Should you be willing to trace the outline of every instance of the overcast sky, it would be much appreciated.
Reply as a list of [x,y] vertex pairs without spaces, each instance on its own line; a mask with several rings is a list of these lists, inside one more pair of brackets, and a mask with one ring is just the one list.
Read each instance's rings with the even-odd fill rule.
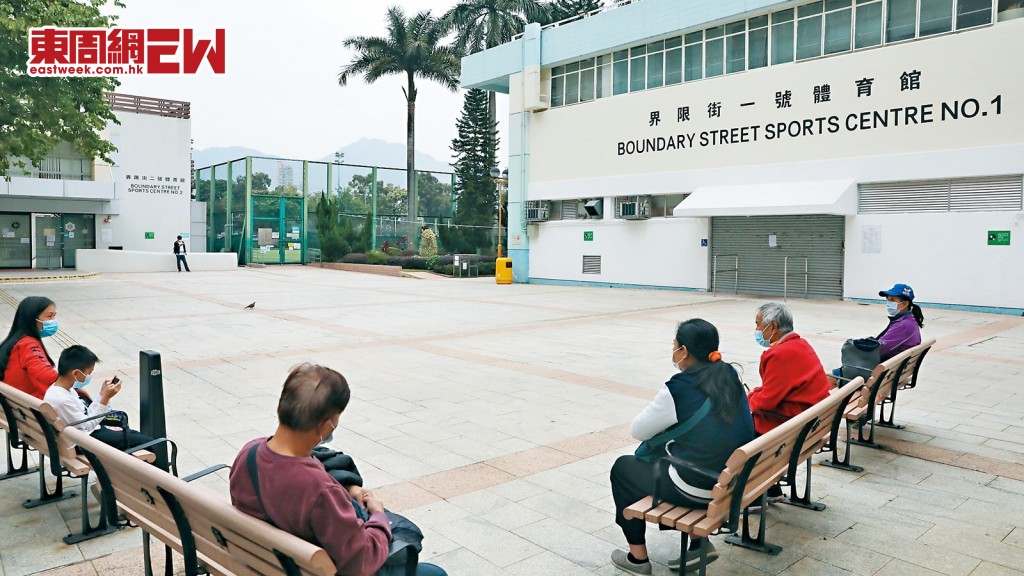
[[[118,92],[189,101],[192,105],[192,132],[195,148],[241,145],[267,153],[302,159],[317,159],[363,137],[405,144],[404,78],[388,77],[369,85],[357,78],[342,89],[337,83],[338,70],[350,61],[353,54],[342,46],[343,39],[357,35],[385,35],[385,9],[396,2],[409,14],[428,9],[439,15],[455,4],[455,0],[397,0],[393,2],[370,0],[125,0],[126,9],[107,9],[120,15],[120,27],[147,27],[194,28],[197,38],[212,39],[216,28],[226,29],[227,72],[223,75],[212,74],[206,61],[195,76],[123,76]],[[452,93],[432,82],[418,81],[416,148],[441,160],[451,161],[450,142],[456,133],[455,122],[462,108],[462,93]],[[503,145],[507,112],[505,96],[498,97],[498,117]]]

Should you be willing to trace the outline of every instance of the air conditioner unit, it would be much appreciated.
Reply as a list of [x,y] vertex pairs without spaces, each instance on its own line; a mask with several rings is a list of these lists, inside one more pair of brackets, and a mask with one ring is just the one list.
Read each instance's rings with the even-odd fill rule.
[[650,212],[651,198],[647,195],[638,195],[636,196],[625,196],[616,198],[616,216],[621,219],[632,220],[642,220],[650,218]]
[[526,219],[527,223],[545,222],[549,220],[549,201],[544,200],[542,201],[526,201]]
[[589,218],[602,218],[603,210],[603,199],[588,200],[584,206],[586,213]]

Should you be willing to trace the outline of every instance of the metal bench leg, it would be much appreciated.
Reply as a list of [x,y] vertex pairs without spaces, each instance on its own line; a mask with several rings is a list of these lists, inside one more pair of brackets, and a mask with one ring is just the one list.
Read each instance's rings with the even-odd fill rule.
[[81,477],[82,528],[81,534],[70,534],[62,539],[65,544],[72,545],[120,530],[118,526],[110,525],[107,520],[107,505],[104,498],[100,498],[100,517],[96,526],[92,526],[89,516],[88,505],[88,474]]
[[782,500],[781,503],[792,505],[816,511],[820,511],[826,509],[826,504],[819,502],[813,502],[810,497],[811,493],[811,477],[812,463],[810,458],[806,463],[806,477],[803,495],[798,495],[797,490],[797,481],[790,482],[790,495]]
[[863,472],[863,467],[857,466],[850,464],[853,441],[852,427],[849,421],[845,421],[846,431],[846,438],[844,454],[842,460],[839,459],[838,439],[834,439],[831,446],[832,458],[828,460],[823,460],[818,462],[824,466],[840,469],[853,472]]
[[745,508],[742,513],[742,532],[738,535],[734,534],[727,537],[725,540],[729,544],[772,555],[777,555],[782,550],[782,546],[767,543],[765,538],[766,532],[766,520],[767,502],[766,495],[762,494],[759,500],[759,504],[761,507],[759,530],[756,536],[751,536],[749,518],[749,509]]
[[28,448],[27,444],[22,443],[20,447],[21,453],[21,463],[16,467],[13,460],[13,452],[19,448],[11,446],[9,442],[6,454],[7,473],[0,475],[0,480],[22,476],[36,472],[37,467],[29,467]]
[[30,509],[41,505],[68,499],[75,497],[77,493],[70,490],[66,492],[63,489],[62,476],[57,474],[56,481],[56,487],[52,493],[47,488],[45,476],[45,456],[41,454],[38,468],[38,472],[40,489],[40,498],[27,500],[23,505],[23,507]]
[[[883,446],[875,442],[875,415],[874,408],[871,408],[868,413],[864,418],[858,431],[857,438],[850,440],[853,444],[864,446],[880,450]],[[865,435],[865,429],[868,429],[868,433]]]
[[[880,426],[893,429],[905,429],[905,425],[895,424],[894,421],[894,415],[896,403],[897,388],[894,387],[889,397],[883,400],[882,404],[879,407],[879,415],[877,425]],[[885,416],[885,406],[889,405],[888,417]]]
[[[699,558],[698,568],[697,572],[699,576],[706,576],[707,565],[708,537],[699,539],[700,543],[697,553]],[[685,568],[688,564],[690,550],[689,549],[689,534],[685,532],[681,532],[681,547],[680,558],[681,564],[680,573],[691,573]]]

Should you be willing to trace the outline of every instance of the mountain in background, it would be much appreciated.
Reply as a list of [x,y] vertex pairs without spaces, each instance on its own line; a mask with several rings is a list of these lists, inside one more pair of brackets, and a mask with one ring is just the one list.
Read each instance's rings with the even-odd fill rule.
[[216,164],[240,159],[246,156],[270,156],[270,155],[251,148],[236,146],[229,147],[213,147],[205,149],[192,149],[192,157],[196,169],[204,168]]

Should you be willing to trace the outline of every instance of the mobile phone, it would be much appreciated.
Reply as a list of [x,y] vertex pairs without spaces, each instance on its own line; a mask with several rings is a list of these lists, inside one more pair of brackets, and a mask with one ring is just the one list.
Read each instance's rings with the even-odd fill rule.
[[111,384],[115,384],[119,382],[119,377],[115,375],[111,381]]

